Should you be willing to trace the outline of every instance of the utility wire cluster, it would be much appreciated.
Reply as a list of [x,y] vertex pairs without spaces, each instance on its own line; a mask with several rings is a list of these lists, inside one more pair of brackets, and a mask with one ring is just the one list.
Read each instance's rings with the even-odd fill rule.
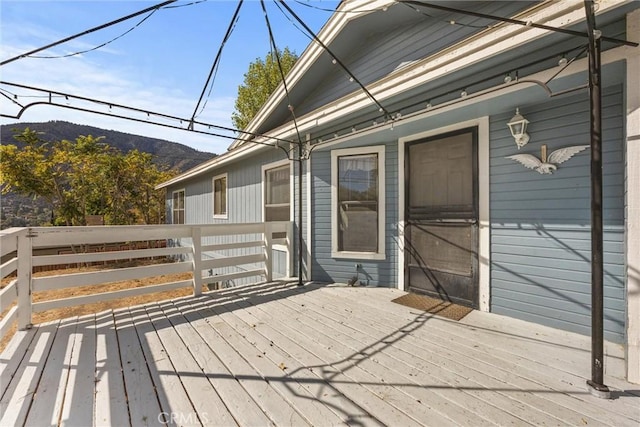
[[[264,0],[260,2],[269,36],[271,52],[277,63],[296,135],[295,140],[280,139],[261,134],[198,121],[197,118],[204,110],[213,90],[224,47],[230,38],[239,19],[243,0],[239,0],[217,52],[192,115],[188,119],[133,107],[46,89],[6,82],[0,83],[18,90],[28,90],[29,94],[22,94],[0,87],[0,95],[21,108],[17,116],[0,115],[4,117],[18,118],[30,105],[47,104],[184,130],[235,140],[240,139],[246,142],[272,146],[284,150],[288,158],[293,159],[292,151],[298,147],[298,159],[308,158],[313,148],[339,136],[375,126],[392,123],[402,120],[403,114],[433,108],[436,100],[442,100],[440,104],[453,102],[459,93],[459,99],[469,96],[471,87],[483,87],[499,78],[506,84],[515,84],[519,82],[518,70],[558,57],[554,55],[522,65],[516,69],[471,82],[458,89],[434,94],[427,98],[390,112],[362,83],[347,66],[309,27],[284,0],[272,0],[279,11],[301,33],[323,49],[331,58],[373,103],[378,111],[367,118],[339,130],[315,137],[316,143],[309,147],[309,142],[302,141],[288,85],[280,61],[277,45]],[[77,55],[97,50],[123,37],[139,27],[161,9],[170,9],[198,5],[209,0],[197,0],[184,4],[175,5],[176,0],[168,0],[131,14],[1,62],[1,66],[22,58],[59,58]],[[396,0],[396,2],[416,11],[426,18],[433,20],[480,30],[504,23],[539,28],[586,38],[586,34],[577,31],[555,28],[530,22],[458,9],[444,5],[414,0]],[[59,56],[34,55],[42,51],[144,14],[147,15],[125,32],[110,40],[90,49]],[[559,74],[576,59],[585,54],[585,47],[579,46],[565,53],[560,60],[561,69],[545,82],[537,82],[551,95],[547,84]],[[452,14],[457,13],[488,21],[486,25],[465,24],[455,20],[447,20],[426,12],[427,8]],[[388,7],[378,9],[332,10],[308,4],[300,0],[294,0],[297,4],[332,13],[364,13],[385,12]],[[637,45],[623,40],[602,37],[602,40],[618,44]],[[19,102],[21,98],[41,99],[25,105]],[[85,107],[71,106],[70,99],[84,103]],[[580,49],[571,60],[566,60],[566,56]],[[222,134],[217,131],[225,131],[231,134]],[[103,109],[95,109],[97,104]],[[113,112],[120,109],[122,113]]]

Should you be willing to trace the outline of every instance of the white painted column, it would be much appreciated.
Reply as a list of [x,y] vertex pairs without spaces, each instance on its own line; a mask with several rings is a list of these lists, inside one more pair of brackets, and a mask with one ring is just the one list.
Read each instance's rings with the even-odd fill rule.
[[[627,61],[626,103],[626,159],[627,163],[626,214],[627,282],[627,352],[626,356],[627,368],[627,381],[640,384],[640,48],[633,48],[632,53]],[[640,42],[640,10],[635,10],[627,15],[627,36],[630,41]]]

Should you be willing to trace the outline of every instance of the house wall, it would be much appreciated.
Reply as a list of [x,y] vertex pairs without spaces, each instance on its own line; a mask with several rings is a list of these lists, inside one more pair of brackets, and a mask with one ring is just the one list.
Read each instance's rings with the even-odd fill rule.
[[[412,135],[478,118],[478,114],[489,114],[490,248],[490,301],[488,307],[491,311],[584,334],[590,334],[591,279],[590,274],[590,166],[588,149],[561,165],[553,175],[542,175],[504,157],[519,153],[506,125],[514,113],[514,108],[503,106],[504,102],[512,102],[513,96],[492,99],[478,107],[465,107],[396,127],[395,131],[384,129],[359,138],[316,151],[312,154],[313,181],[312,216],[313,280],[347,282],[355,273],[355,263],[363,264],[360,280],[371,286],[395,286],[402,268],[399,264],[398,195],[398,170],[397,137]],[[381,145],[386,146],[386,260],[380,261],[335,259],[331,257],[331,149]],[[604,89],[603,110],[604,142],[604,200],[605,338],[614,342],[625,342],[624,175],[622,85],[618,84]],[[530,121],[531,142],[520,151],[540,156],[540,145],[547,144],[549,153],[564,146],[589,144],[589,105],[586,90],[576,95],[567,95],[552,99],[542,97],[530,104],[520,103],[521,110]],[[520,92],[516,97],[525,101],[529,92]],[[608,77],[618,67],[606,69]]]
[[[385,231],[385,248],[386,256],[384,260],[375,260],[332,258],[331,253],[332,246],[331,211],[332,206],[331,197],[331,150],[314,151],[311,157],[313,174],[312,223],[312,278],[317,281],[338,282],[347,283],[352,277],[357,275],[362,285],[370,286],[391,287],[396,287],[398,262],[397,256],[398,234],[398,163],[397,140],[389,138],[381,140],[379,136],[373,136],[367,144],[357,143],[340,144],[339,149],[362,146],[385,145],[385,214],[386,218]],[[355,264],[363,266],[356,272]]]
[[[551,175],[541,175],[505,157],[516,153],[517,149],[506,125],[513,112],[491,116],[490,180],[491,232],[491,311],[584,334],[591,334],[590,156],[588,149],[563,164]],[[622,86],[603,90],[604,280],[604,319],[605,339],[623,343],[625,334],[624,177]],[[522,107],[521,111],[530,122],[528,131],[532,140],[520,151],[540,154],[540,145],[547,144],[549,153],[558,148],[573,145],[590,144],[588,94],[583,94]]]
[[[340,44],[337,40],[333,49],[337,49],[337,55],[344,64],[358,79],[365,86],[384,77],[401,67],[436,53],[449,46],[456,41],[481,31],[489,20],[467,16],[460,20],[468,26],[450,24],[451,17],[449,13],[422,8],[424,15],[416,12],[407,5],[398,3],[390,7],[406,11],[414,20],[390,29],[385,24],[380,26],[381,30],[374,25],[361,29],[362,41],[353,52],[339,52]],[[305,97],[305,101],[296,106],[298,114],[304,114],[357,90],[357,84],[350,81],[345,71],[339,66],[333,65],[327,56],[327,72],[322,81],[317,84],[315,91]],[[531,6],[536,2],[505,2],[489,1],[474,5],[475,12],[504,16],[510,16]],[[379,11],[378,14],[391,13]],[[437,17],[431,20],[430,15]]]
[[[167,207],[169,220],[171,215],[172,191],[185,189],[185,224],[213,224],[262,222],[263,218],[262,183],[262,165],[284,160],[284,151],[277,149],[261,150],[257,155],[246,159],[241,163],[236,163],[228,165],[167,189]],[[213,218],[213,177],[227,173],[227,219]],[[240,242],[262,239],[261,235],[247,235],[203,238],[203,245]],[[273,254],[274,270],[274,278],[284,277],[286,272],[287,257],[285,252],[275,249]],[[259,252],[261,248],[243,248],[217,253],[203,253],[203,259],[219,257],[223,255],[229,256],[246,255]],[[234,273],[259,268],[259,265],[246,265],[241,267],[230,267],[218,270],[218,274]],[[234,280],[222,285],[229,286],[253,283],[260,279],[256,277],[249,277]],[[182,245],[191,245],[190,239],[183,239],[175,244]]]

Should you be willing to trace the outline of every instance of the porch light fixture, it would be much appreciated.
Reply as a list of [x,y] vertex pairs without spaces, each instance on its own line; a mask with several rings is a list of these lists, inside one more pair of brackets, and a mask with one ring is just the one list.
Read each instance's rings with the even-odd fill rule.
[[530,122],[522,116],[519,112],[519,108],[516,108],[516,113],[513,117],[507,124],[514,139],[518,148],[519,149],[528,143],[530,138],[526,131],[527,126]]

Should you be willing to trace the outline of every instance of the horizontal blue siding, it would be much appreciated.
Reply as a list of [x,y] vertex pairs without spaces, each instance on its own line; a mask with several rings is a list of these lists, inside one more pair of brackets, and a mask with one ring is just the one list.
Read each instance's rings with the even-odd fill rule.
[[[336,282],[345,283],[357,275],[361,283],[368,286],[397,287],[398,241],[398,162],[397,141],[380,142],[380,135],[373,135],[369,145],[385,145],[385,211],[386,221],[384,237],[385,241],[386,259],[382,260],[340,259],[331,258],[331,208],[331,150],[313,152],[312,158],[313,186],[312,211],[312,245],[313,255],[312,274],[313,280],[328,282]],[[343,144],[331,148],[338,149],[355,147],[350,144]],[[356,273],[355,263],[361,264],[362,268]],[[358,146],[364,146],[361,142]]]
[[[591,241],[590,156],[589,148],[561,165],[553,175],[542,175],[504,157],[519,153],[506,125],[514,112],[491,117],[490,130],[491,311],[584,334],[591,334]],[[622,88],[617,86],[603,92],[603,117],[604,289],[604,318],[605,338],[615,342],[624,342],[626,307],[624,284],[625,271],[624,250],[624,158],[623,149]],[[531,122],[528,129],[532,140],[519,151],[539,156],[541,144],[548,144],[548,154],[557,148],[590,143],[588,94],[558,98],[538,105],[521,105],[521,112]]]
[[[224,224],[262,222],[262,165],[268,164],[284,159],[284,153],[280,150],[261,150],[258,154],[241,161],[230,164],[192,179],[182,184],[168,189],[167,194],[168,211],[171,212],[171,195],[174,190],[185,189],[185,223],[190,224]],[[227,219],[213,218],[213,177],[227,173]],[[255,234],[214,237],[203,238],[203,245],[240,242],[260,240],[263,236]],[[261,252],[262,248],[242,248],[240,249],[223,251],[216,253],[203,253],[203,259],[212,259],[224,256],[235,256],[252,254]],[[274,251],[274,277],[283,277],[286,271],[286,256],[279,251]],[[237,267],[230,267],[211,271],[211,275],[233,273],[251,270],[262,267],[260,265],[251,264]],[[263,279],[258,276],[231,280],[223,286],[234,286],[252,283]],[[191,245],[190,239],[184,239],[181,245]]]

